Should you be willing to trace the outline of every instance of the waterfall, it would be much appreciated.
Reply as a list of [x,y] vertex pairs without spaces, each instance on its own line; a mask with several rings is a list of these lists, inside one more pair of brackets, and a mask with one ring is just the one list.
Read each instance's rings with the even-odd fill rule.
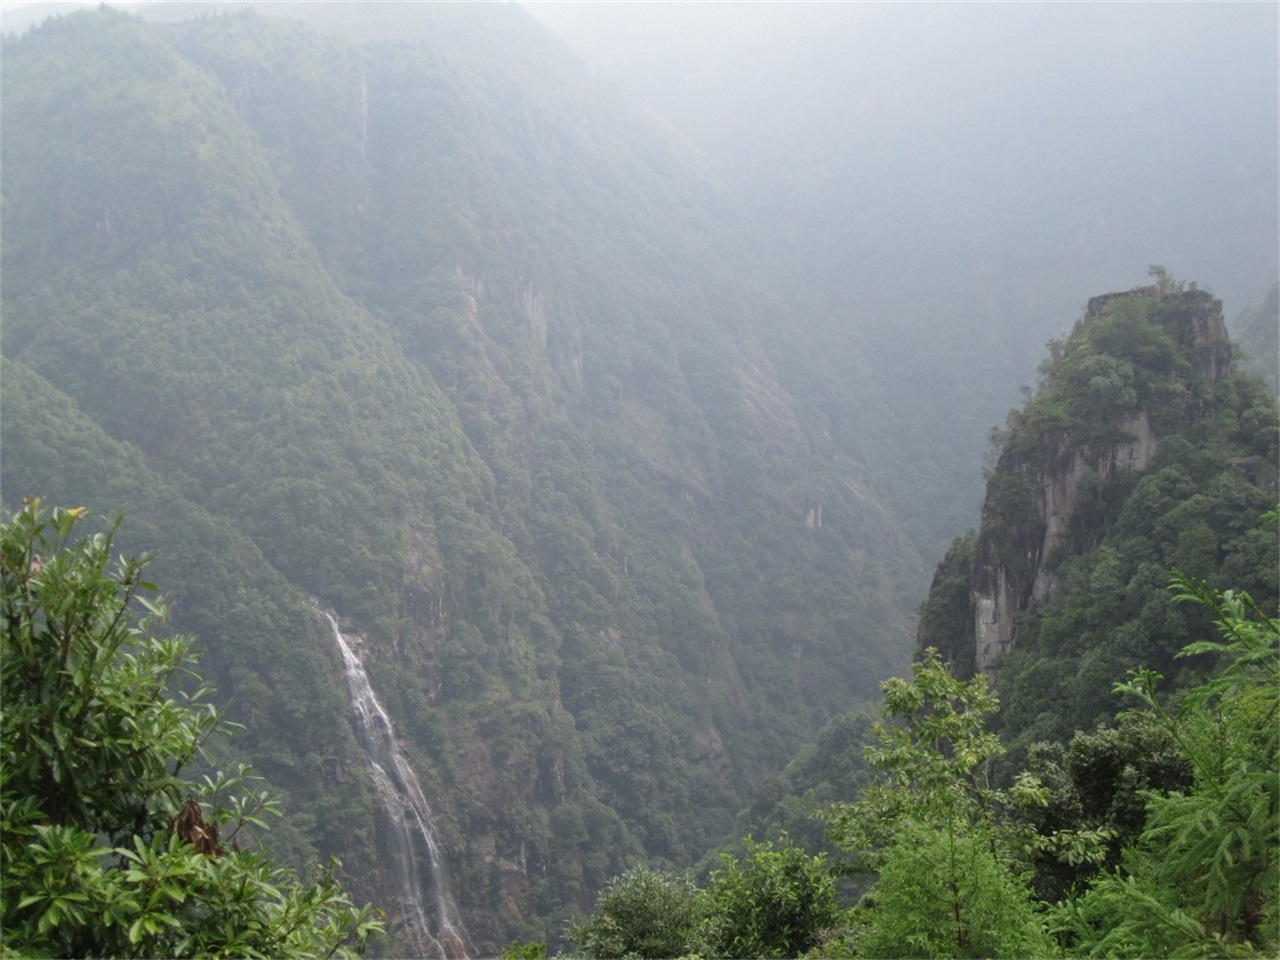
[[472,947],[448,889],[444,863],[436,837],[433,818],[417,776],[397,742],[392,723],[372,689],[362,663],[331,614],[324,612],[342,657],[357,730],[375,792],[386,811],[394,857],[395,876],[400,894],[401,939],[416,957],[465,958]]

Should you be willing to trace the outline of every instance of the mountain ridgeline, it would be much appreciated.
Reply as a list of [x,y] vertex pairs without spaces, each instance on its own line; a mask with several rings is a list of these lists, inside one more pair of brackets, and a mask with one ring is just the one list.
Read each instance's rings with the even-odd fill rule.
[[[429,797],[453,891],[475,951],[493,953],[513,936],[554,940],[611,875],[637,860],[686,865],[717,844],[760,780],[910,655],[905,616],[923,582],[919,557],[864,475],[859,452],[840,447],[795,378],[805,327],[757,275],[739,211],[708,175],[639,116],[590,86],[578,64],[516,7],[413,5],[393,35],[353,41],[252,13],[152,25],[105,8],[53,19],[4,45],[4,505],[28,495],[127,514],[122,544],[158,552],[154,575],[172,600],[174,627],[199,636],[205,669],[244,735],[218,749],[248,758],[285,796],[291,815],[273,839],[297,861],[337,852],[353,895],[394,905],[393,828],[382,819],[360,748],[326,609],[360,646],[364,669]],[[499,70],[489,49],[494,22],[533,54]],[[322,5],[359,23],[365,5]]]

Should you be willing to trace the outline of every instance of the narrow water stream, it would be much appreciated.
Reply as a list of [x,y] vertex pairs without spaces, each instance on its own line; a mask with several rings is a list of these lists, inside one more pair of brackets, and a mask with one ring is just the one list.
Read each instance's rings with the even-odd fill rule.
[[437,840],[432,814],[416,774],[397,741],[392,723],[373,691],[362,662],[330,613],[324,612],[340,651],[349,688],[357,735],[363,748],[371,782],[385,811],[394,869],[400,900],[396,909],[387,911],[393,918],[392,930],[415,957],[434,957],[446,960],[468,957],[472,947],[449,890],[445,865]]

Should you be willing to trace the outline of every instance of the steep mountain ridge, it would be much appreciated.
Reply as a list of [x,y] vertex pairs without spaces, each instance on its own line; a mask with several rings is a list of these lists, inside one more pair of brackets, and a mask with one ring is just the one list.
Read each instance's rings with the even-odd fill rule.
[[1117,708],[1109,679],[1141,666],[1161,671],[1174,684],[1187,670],[1173,656],[1203,625],[1196,616],[1174,606],[1164,588],[1174,568],[1221,589],[1247,590],[1267,609],[1276,605],[1276,543],[1256,526],[1277,492],[1277,413],[1274,400],[1260,380],[1236,372],[1219,301],[1207,292],[1176,283],[1156,268],[1159,284],[1093,298],[1068,339],[1051,342],[1038,390],[994,437],[1000,454],[988,475],[981,529],[956,540],[938,568],[922,613],[917,648],[938,647],[959,674],[983,672],[994,678],[1000,690],[1004,731],[1015,752],[1038,740],[1058,740],[1110,717]]
[[[1057,429],[1051,425],[1031,443],[1012,442],[1001,454],[984,503],[984,522],[978,538],[971,591],[976,668],[992,674],[996,657],[1015,647],[1018,615],[1047,600],[1059,582],[1054,568],[1067,551],[1080,552],[1096,548],[1106,534],[1109,517],[1095,514],[1081,531],[1081,498],[1086,487],[1096,491],[1146,471],[1155,460],[1160,441],[1152,425],[1152,412],[1139,404],[1136,409],[1115,410],[1112,417]],[[1124,302],[1159,300],[1175,345],[1188,361],[1187,369],[1179,371],[1177,389],[1183,393],[1188,416],[1195,416],[1202,394],[1232,372],[1231,349],[1222,315],[1222,303],[1203,290],[1164,293],[1152,286],[1090,298],[1080,329],[1096,324]],[[1010,524],[1005,515],[1010,485],[1031,493],[1033,502]]]
[[[956,537],[936,568],[928,596],[921,605],[916,651],[937,647],[960,678],[983,672],[996,683],[1001,709],[996,722],[1009,754],[993,771],[997,779],[1016,776],[1036,743],[1047,758],[1077,732],[1118,724],[1117,711],[1133,705],[1112,695],[1116,679],[1139,667],[1159,670],[1170,688],[1195,684],[1215,669],[1210,657],[1185,662],[1174,657],[1183,644],[1209,635],[1213,626],[1198,610],[1171,601],[1168,586],[1174,568],[1220,589],[1247,590],[1264,611],[1277,609],[1277,541],[1259,522],[1278,494],[1280,414],[1264,383],[1237,372],[1218,299],[1153,267],[1158,284],[1093,297],[1069,337],[1050,343],[1037,392],[1009,414],[1007,429],[995,431],[981,528]],[[835,718],[782,771],[766,780],[739,819],[737,836],[788,834],[812,852],[837,852],[825,842],[823,812],[872,782],[864,751],[880,746],[871,729],[876,713],[864,704]],[[1135,792],[1149,782],[1127,767]]]
[[[144,545],[181,559],[175,627],[197,632],[231,715],[249,727],[237,748],[290,794],[292,853],[340,852],[358,896],[385,898],[392,889],[376,851],[385,840],[344,714],[341,663],[309,601],[314,597],[362,641],[365,667],[432,797],[459,903],[477,949],[493,951],[513,935],[552,940],[611,874],[641,857],[678,864],[698,857],[725,833],[749,791],[833,714],[863,696],[909,651],[900,624],[920,574],[918,560],[852,456],[831,440],[823,416],[788,390],[795,355],[778,349],[785,311],[752,272],[719,197],[645,128],[597,110],[586,94],[569,106],[496,75],[474,75],[417,38],[352,42],[253,14],[152,26],[104,9],[53,20],[4,46],[5,320],[5,403],[4,499],[39,493],[143,513]],[[12,395],[28,373],[96,440],[89,456]],[[199,538],[204,516],[261,560],[244,566],[210,555],[229,541]],[[227,573],[200,585],[201,563]],[[465,26],[466,7],[441,12]],[[509,29],[535,27],[522,13]]]

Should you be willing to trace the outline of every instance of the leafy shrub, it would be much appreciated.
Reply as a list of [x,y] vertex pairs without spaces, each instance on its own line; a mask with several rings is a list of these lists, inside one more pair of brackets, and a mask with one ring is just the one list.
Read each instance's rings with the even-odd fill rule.
[[605,960],[627,957],[664,958],[707,953],[706,932],[706,898],[691,881],[650,869],[637,868],[613,879],[599,895],[594,913],[586,922],[570,926],[568,934],[587,957]]
[[786,840],[778,847],[770,843],[756,843],[747,837],[747,854],[741,862],[728,854],[722,855],[722,867],[713,873],[708,891],[720,955],[728,957],[793,957],[814,948],[840,917],[834,882],[824,854],[813,858]]
[[149,558],[111,560],[115,529],[71,540],[84,508],[46,512],[33,500],[0,529],[3,631],[0,641],[0,692],[4,706],[0,752],[0,804],[4,869],[0,884],[6,953],[48,956],[355,956],[382,927],[369,908],[355,910],[328,868],[304,882],[260,852],[239,849],[245,827],[264,828],[263,816],[277,807],[266,793],[243,793],[247,771],[204,777],[201,785],[179,777],[221,723],[192,667],[191,638],[155,635],[166,610],[142,575]]

